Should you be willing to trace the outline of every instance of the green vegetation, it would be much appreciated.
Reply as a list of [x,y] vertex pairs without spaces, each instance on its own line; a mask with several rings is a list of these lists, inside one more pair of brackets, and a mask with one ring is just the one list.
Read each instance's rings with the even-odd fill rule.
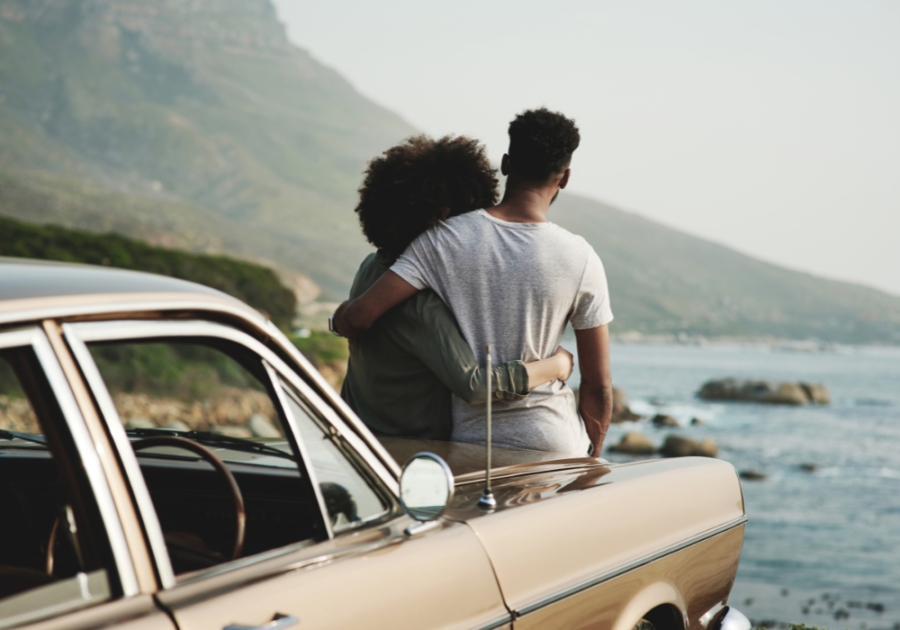
[[262,384],[234,360],[218,350],[194,344],[153,342],[149,343],[125,343],[91,344],[90,350],[109,390],[114,394],[120,392],[137,393],[166,397],[173,396],[184,401],[193,401],[206,398],[219,392],[222,386],[263,391]]
[[157,273],[195,282],[223,291],[268,314],[274,323],[283,328],[290,328],[296,309],[296,299],[293,292],[281,285],[275,273],[267,267],[222,256],[200,255],[153,246],[115,234],[96,234],[54,226],[40,226],[0,217],[0,255],[7,256],[92,264]]
[[293,336],[290,339],[306,358],[317,367],[341,361],[346,361],[350,355],[346,339],[338,337],[327,331],[310,331],[309,337]]
[[7,396],[13,398],[24,398],[24,393],[22,390],[17,377],[10,364],[2,357],[0,357],[0,395]]

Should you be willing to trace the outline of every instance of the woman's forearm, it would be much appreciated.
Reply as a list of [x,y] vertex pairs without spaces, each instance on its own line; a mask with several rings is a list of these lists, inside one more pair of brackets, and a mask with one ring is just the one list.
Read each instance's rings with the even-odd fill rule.
[[568,379],[572,372],[573,366],[573,359],[571,353],[560,347],[555,354],[548,358],[526,363],[525,367],[527,371],[529,379],[528,386],[531,389],[557,379],[564,381]]

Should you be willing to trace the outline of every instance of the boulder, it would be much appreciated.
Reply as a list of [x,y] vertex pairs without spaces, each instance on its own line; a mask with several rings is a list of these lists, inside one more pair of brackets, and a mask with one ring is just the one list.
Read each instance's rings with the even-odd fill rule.
[[712,457],[716,457],[718,453],[718,448],[716,442],[711,438],[707,437],[700,441],[697,445],[695,449],[694,455],[699,456]]
[[716,457],[718,449],[715,441],[710,438],[706,438],[699,443],[687,437],[676,435],[668,435],[660,451],[663,456],[668,457],[700,456],[711,457]]
[[653,417],[651,421],[655,426],[660,427],[679,427],[680,425],[678,421],[674,417],[662,414],[658,414]]
[[247,427],[255,437],[272,438],[277,438],[282,437],[280,433],[267,418],[259,414],[254,414],[247,423]]
[[611,422],[616,423],[639,420],[640,416],[631,411],[628,402],[627,396],[624,390],[614,387],[613,390],[613,406]]
[[830,394],[825,385],[818,383],[802,383],[801,381],[800,385],[804,390],[812,404],[823,405],[829,405],[831,401]]
[[694,417],[691,421],[691,425],[698,426],[702,426],[706,425],[706,422],[702,420],[702,419],[698,417]]
[[698,393],[699,397],[708,400],[720,400],[754,402],[769,404],[798,405],[812,404],[828,404],[830,398],[827,390],[824,385],[794,382],[728,378],[709,381],[704,384]]
[[636,432],[629,432],[624,435],[618,444],[610,447],[609,451],[637,455],[646,455],[654,453],[656,449],[655,445],[643,434]]
[[154,422],[147,418],[136,416],[131,416],[125,423],[126,429],[148,429],[157,428],[157,426]]
[[758,480],[764,480],[768,477],[765,474],[755,470],[744,470],[739,473],[740,478],[753,481]]
[[242,438],[249,438],[254,436],[248,428],[240,426],[222,425],[215,425],[210,427],[211,431],[218,434],[229,437]]

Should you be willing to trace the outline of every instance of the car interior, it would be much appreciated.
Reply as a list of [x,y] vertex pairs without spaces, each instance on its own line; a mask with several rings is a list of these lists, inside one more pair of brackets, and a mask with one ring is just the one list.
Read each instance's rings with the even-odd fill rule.
[[[276,436],[269,439],[281,448],[270,448],[278,465],[266,465],[264,455],[243,463],[237,460],[244,455],[242,438],[212,433],[209,448],[185,426],[173,424],[175,429],[143,427],[130,436],[166,542],[174,572],[180,575],[297,542],[320,540],[326,536],[316,496],[301,469],[296,447],[288,439]],[[71,506],[74,501],[58,462],[55,440],[49,439],[42,426],[52,424],[32,403],[33,399],[48,400],[46,393],[35,396],[18,376],[31,370],[13,353],[0,354],[0,506],[0,539],[17,543],[0,546],[0,599],[83,572],[91,568],[84,556],[85,517],[76,515]],[[132,390],[159,389],[166,381],[157,376],[155,380],[148,378]],[[230,365],[231,382],[248,376],[240,366]],[[195,382],[184,388],[183,395],[197,397],[203,388]],[[324,491],[340,507],[340,489],[325,486]],[[270,421],[281,436],[280,420],[269,402]],[[220,466],[211,465],[209,457],[198,456],[197,447],[211,454]],[[203,423],[215,414],[196,415]],[[350,519],[355,518],[351,507],[343,507]],[[259,387],[249,392],[251,398],[261,393]],[[153,412],[153,397],[144,410]],[[209,370],[207,380],[221,376]],[[104,368],[119,369],[107,363]],[[215,444],[218,436],[224,444]]]

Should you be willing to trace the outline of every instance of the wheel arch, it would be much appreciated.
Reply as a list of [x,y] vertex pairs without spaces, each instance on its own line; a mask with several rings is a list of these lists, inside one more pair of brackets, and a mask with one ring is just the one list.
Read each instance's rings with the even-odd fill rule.
[[661,581],[652,583],[641,589],[622,609],[611,630],[633,630],[636,624],[642,619],[647,619],[659,630],[683,630],[686,626],[685,603],[679,591],[670,583]]

